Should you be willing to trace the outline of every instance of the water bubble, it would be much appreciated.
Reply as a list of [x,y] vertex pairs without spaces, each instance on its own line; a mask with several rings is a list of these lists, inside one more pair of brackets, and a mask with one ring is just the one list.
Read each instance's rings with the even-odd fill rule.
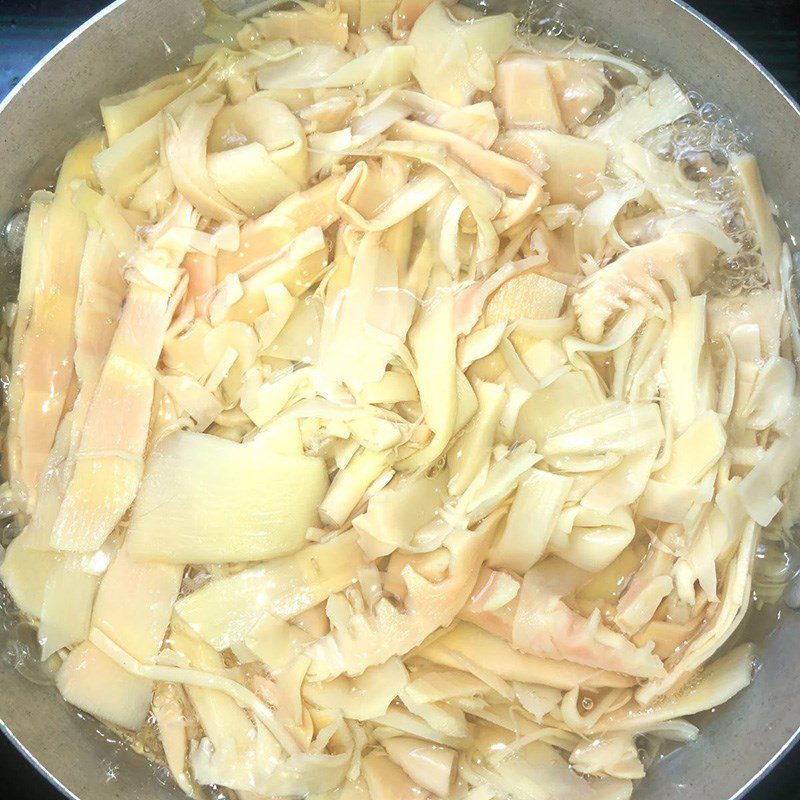
[[727,164],[726,158],[714,149],[688,149],[681,152],[678,161],[685,177],[695,182],[708,181],[715,179],[721,180]]
[[722,116],[717,119],[715,125],[715,129],[719,132],[729,134],[735,138],[736,132],[736,128],[734,122],[728,117]]
[[719,107],[712,103],[706,102],[701,106],[699,111],[701,119],[706,122],[713,123],[718,119],[721,113]]
[[39,685],[47,685],[52,683],[54,678],[50,664],[41,662],[41,651],[36,630],[30,623],[24,622],[18,622],[5,634],[3,643],[0,647],[0,661],[14,669],[27,679]]
[[13,214],[8,220],[3,230],[3,236],[7,249],[16,257],[21,257],[26,229],[28,220],[28,210],[26,209]]
[[573,40],[578,38],[578,30],[575,25],[568,23],[564,23],[562,31],[562,36],[568,39]]
[[541,30],[546,36],[555,38],[561,36],[564,31],[564,25],[560,20],[555,19],[544,20],[541,26]]
[[697,92],[691,90],[687,92],[687,97],[692,105],[697,109],[701,108],[704,102],[702,96]]
[[782,540],[765,539],[759,543],[756,553],[753,575],[754,594],[758,603],[773,603],[778,601],[783,594],[787,586],[797,574],[797,570],[792,561]]

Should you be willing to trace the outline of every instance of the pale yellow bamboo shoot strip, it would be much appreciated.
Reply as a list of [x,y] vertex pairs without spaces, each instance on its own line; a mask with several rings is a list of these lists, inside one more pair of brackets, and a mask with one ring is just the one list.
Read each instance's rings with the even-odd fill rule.
[[155,688],[152,704],[152,710],[167,765],[176,782],[189,797],[196,798],[196,792],[188,766],[187,759],[189,744],[189,739],[183,704],[187,701],[181,685],[172,683],[158,683]]
[[80,383],[79,391],[72,408],[61,420],[53,446],[39,480],[38,500],[28,527],[36,547],[44,549],[49,548],[51,532],[69,481],[73,473],[78,445],[90,403],[96,389],[101,370],[116,328],[125,291],[121,270],[121,260],[109,236],[94,227],[88,231],[80,272],[75,325],[75,371]]
[[553,474],[534,469],[526,480],[519,486],[504,528],[489,553],[487,563],[496,568],[509,570],[523,574],[529,569],[544,555],[573,482],[572,478]]
[[387,756],[377,751],[373,751],[363,759],[362,766],[364,777],[368,787],[368,796],[374,800],[415,800],[423,795],[422,788],[414,783],[407,773]]
[[253,271],[269,263],[291,239],[311,227],[317,226],[325,229],[340,217],[336,204],[336,196],[344,178],[340,176],[333,176],[324,181],[289,197],[265,215],[248,222],[242,227],[240,247],[235,253],[221,252],[218,259],[219,281],[229,274],[246,270]]
[[571,689],[577,686],[590,687],[630,687],[636,682],[630,677],[570,662],[550,659],[519,652],[503,639],[468,623],[460,622],[441,637],[434,639],[420,649],[419,654],[436,664],[457,669],[464,669],[464,658],[474,658],[478,653],[481,667],[506,680],[541,684],[562,689]]
[[11,379],[8,392],[9,424],[7,435],[8,439],[9,479],[12,490],[20,502],[26,500],[28,490],[21,473],[21,455],[19,435],[19,416],[23,400],[23,370],[20,362],[25,334],[29,324],[35,301],[43,264],[44,233],[48,210],[54,197],[50,192],[36,192],[32,198],[25,235],[20,275],[20,283],[11,352]]
[[110,145],[124,135],[135,129],[153,117],[167,105],[187,90],[198,71],[197,66],[174,74],[165,76],[130,92],[103,99],[100,104],[103,121]]
[[14,378],[22,384],[22,396],[14,431],[18,437],[19,457],[19,489],[26,495],[29,510],[33,507],[36,483],[53,443],[58,424],[64,412],[74,372],[74,315],[79,273],[86,234],[86,219],[72,202],[72,181],[88,177],[91,173],[90,157],[101,147],[100,134],[94,134],[73,148],[67,155],[61,169],[52,202],[49,206],[43,223],[41,241],[34,236],[26,243],[38,249],[41,261],[26,328],[19,346],[18,370]]
[[456,427],[457,407],[457,387],[456,342],[453,298],[451,293],[442,290],[424,310],[408,334],[409,345],[417,363],[415,378],[427,426],[431,429],[432,437],[424,447],[407,455],[399,464],[400,469],[411,471],[426,468],[440,457],[445,450]]
[[409,777],[422,787],[441,797],[448,797],[456,777],[458,765],[458,753],[453,749],[410,737],[391,737],[384,742],[384,746],[390,759],[400,766]]
[[346,466],[336,474],[326,495],[319,506],[320,517],[326,524],[339,527],[344,524],[361,501],[366,490],[389,467],[390,459],[387,453],[361,449],[351,459]]
[[[123,546],[116,556],[101,580],[93,608],[92,625],[102,631],[137,659],[145,663],[152,661],[161,649],[162,642],[172,615],[172,610],[180,588],[183,575],[183,565],[148,562],[138,562],[132,559],[127,547]],[[136,609],[136,613],[131,613],[131,609]]]
[[42,659],[45,660],[62,648],[77,644],[86,639],[89,632],[92,608],[98,584],[97,576],[85,572],[75,557],[66,560],[51,572],[45,585],[41,613],[38,638],[42,648]]
[[[41,277],[43,241],[47,213],[55,196],[49,191],[37,191],[32,195],[28,213],[20,272],[20,284],[17,299],[17,308],[14,324],[12,343],[12,374],[18,368],[20,356],[20,346],[32,312],[37,288]],[[18,384],[12,383],[12,388]]]
[[323,460],[304,456],[275,455],[266,443],[255,441],[241,444],[205,434],[180,430],[158,444],[148,459],[140,489],[132,510],[126,545],[134,558],[179,564],[257,561],[294,552],[304,545],[307,529],[318,524],[317,508],[328,487],[327,472]]
[[75,337],[76,342],[75,361],[75,370],[81,383],[81,392],[85,391],[86,383],[91,383],[93,391],[104,360],[107,354],[116,329],[122,304],[126,291],[126,286],[122,276],[122,261],[112,240],[108,235],[91,227],[88,233],[80,271],[76,312]]
[[90,552],[99,548],[127,510],[136,493],[142,473],[142,456],[146,442],[153,398],[154,372],[169,321],[169,304],[171,291],[147,285],[133,284],[128,293],[122,315],[99,379],[98,386],[88,411],[72,478],[69,484],[51,536],[52,546],[58,549],[80,552]]
[[321,544],[310,545],[294,555],[274,560],[231,576],[214,581],[178,601],[175,611],[193,630],[217,649],[223,649],[244,638],[266,610],[282,619],[289,619],[325,601],[329,595],[356,582],[359,567],[364,564],[364,556],[357,543],[355,532],[350,531]]
[[116,644],[99,629],[94,628],[91,632],[89,641],[110,660],[131,675],[151,681],[170,681],[188,686],[193,686],[221,691],[233,698],[241,707],[250,711],[273,733],[287,752],[292,753],[298,752],[299,748],[292,737],[275,718],[274,712],[252,692],[231,678],[214,673],[180,667],[141,664]]
[[31,618],[41,618],[47,583],[50,575],[59,568],[62,558],[57,554],[30,548],[32,536],[26,529],[10,543],[5,552],[3,560],[0,564],[0,579],[19,609]]
[[451,477],[448,487],[450,494],[456,496],[462,494],[488,462],[491,449],[495,439],[497,427],[508,397],[504,389],[501,385],[478,380],[474,387],[478,402],[477,414],[460,438],[456,440],[448,453],[447,461]]
[[153,684],[148,678],[132,674],[121,666],[112,658],[89,641],[85,641],[72,651],[62,665],[56,677],[56,685],[66,701],[102,720],[122,728],[134,731],[139,729],[146,719],[150,708]]

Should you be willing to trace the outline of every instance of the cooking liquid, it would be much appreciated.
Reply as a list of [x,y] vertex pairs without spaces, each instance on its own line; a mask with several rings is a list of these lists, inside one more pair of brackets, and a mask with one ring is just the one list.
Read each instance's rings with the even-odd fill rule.
[[[644,143],[673,166],[697,199],[720,204],[725,231],[741,248],[739,253],[729,257],[720,253],[701,290],[711,295],[734,297],[768,287],[768,280],[754,233],[743,210],[741,187],[730,164],[732,157],[750,148],[749,134],[737,128],[732,118],[696,91],[687,92],[695,111],[650,133]],[[794,528],[782,520],[763,533],[753,571],[753,603],[745,620],[722,652],[743,641],[761,642],[773,633],[780,617],[779,604],[786,586],[800,573],[800,552],[794,542]],[[641,54],[609,42],[597,29],[583,25],[562,3],[533,4],[520,20],[518,31],[521,44],[552,52],[554,43],[566,50],[572,45],[586,46],[627,60],[655,75],[660,71]],[[37,684],[53,683],[60,660],[57,654],[43,664],[35,627],[17,611],[4,588],[0,585],[0,662]],[[110,756],[102,763],[109,781],[116,779],[121,766],[114,752],[130,748],[152,761],[155,779],[166,784],[170,779],[152,717],[132,739],[125,731],[113,731],[82,712],[74,711],[82,726],[110,743]],[[597,124],[614,111],[620,101],[638,92],[634,76],[621,66],[607,62],[604,68],[610,89],[604,102],[587,121],[587,125]],[[28,212],[24,209],[7,220],[0,244],[17,280]],[[0,338],[2,395],[7,399],[10,371],[10,329],[13,325],[14,302],[4,307]],[[580,588],[571,602],[585,614],[587,602],[602,608],[603,600],[615,600],[625,587],[625,579],[619,578],[604,599]],[[646,768],[675,749],[652,737],[640,737],[640,755]],[[0,552],[20,530],[19,521],[9,516],[0,522]],[[624,230],[625,222],[642,213],[634,202],[622,211],[617,225]],[[226,800],[232,793],[210,786],[208,796],[216,800]],[[590,691],[581,696],[582,709],[589,713],[595,704]],[[4,442],[7,414],[5,401],[0,419],[0,432]],[[477,0],[480,11],[491,11],[491,3]],[[713,711],[691,720],[701,726]],[[201,568],[196,579],[201,584],[206,576]]]

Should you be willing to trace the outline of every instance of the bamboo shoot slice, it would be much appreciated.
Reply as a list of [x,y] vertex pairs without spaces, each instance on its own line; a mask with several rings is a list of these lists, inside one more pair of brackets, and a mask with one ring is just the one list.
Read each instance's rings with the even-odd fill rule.
[[46,660],[59,649],[80,643],[88,637],[92,608],[98,583],[97,577],[82,570],[79,563],[68,559],[51,572],[44,587],[41,615],[38,636],[42,649],[42,660]]
[[[163,345],[164,337],[171,313],[169,305],[171,291],[136,283],[131,287],[93,398],[87,413],[74,471],[51,535],[51,545],[57,549],[78,552],[91,552],[99,548],[127,510],[136,494],[142,471],[141,459],[148,433],[154,386],[154,369]],[[124,427],[118,423],[120,419],[126,420]]]
[[62,665],[57,675],[56,685],[66,701],[108,723],[129,730],[138,730],[144,724],[150,709],[153,685],[152,681],[130,674],[87,640],[73,650]]
[[418,654],[438,665],[459,669],[464,669],[464,658],[472,659],[479,653],[482,668],[506,680],[540,684],[561,689],[571,689],[577,686],[589,687],[626,687],[634,685],[634,679],[617,673],[609,672],[567,661],[553,660],[520,652],[514,649],[503,639],[468,623],[460,622],[455,627],[424,645]]
[[100,135],[94,134],[70,150],[62,165],[52,202],[47,209],[40,242],[26,237],[26,244],[38,248],[41,261],[27,326],[19,347],[18,371],[13,378],[21,383],[21,402],[16,420],[12,420],[12,444],[18,451],[18,461],[12,458],[12,466],[18,465],[17,485],[32,509],[37,481],[55,439],[56,429],[67,406],[67,399],[74,373],[74,341],[75,307],[80,269],[87,229],[86,218],[73,204],[72,182],[91,176],[91,156],[100,148]]
[[208,155],[208,169],[210,177],[223,196],[251,216],[258,216],[272,209],[281,201],[299,189],[300,185],[275,164],[262,144],[253,142],[239,147]]
[[560,514],[573,483],[573,479],[534,469],[517,490],[505,527],[491,549],[487,561],[490,566],[523,574],[543,556],[558,522]]
[[10,543],[5,552],[3,560],[0,564],[0,579],[19,609],[28,616],[35,618],[41,617],[47,583],[51,574],[58,569],[62,559],[57,553],[29,548],[28,544],[31,538],[28,532],[24,531]]
[[174,603],[177,598],[183,574],[183,565],[164,564],[152,562],[137,562],[132,559],[127,549],[123,547],[117,554],[101,581],[95,602],[92,619],[92,626],[99,629],[138,660],[144,662],[152,661],[161,649],[162,641],[171,617]]
[[499,136],[496,146],[499,152],[529,165],[536,171],[543,156],[548,166],[543,176],[546,182],[545,188],[550,194],[551,203],[571,203],[583,208],[602,192],[599,180],[606,170],[608,152],[605,145],[552,131],[529,129],[512,129]]
[[322,459],[276,455],[257,442],[242,444],[211,435],[182,431],[163,440],[150,454],[139,491],[133,506],[126,543],[133,558],[175,564],[198,563],[225,563],[262,560],[294,552],[304,544],[307,529],[318,524],[317,509],[328,487],[327,473]]
[[279,618],[288,620],[326,600],[329,595],[356,582],[359,567],[365,562],[354,532],[348,532],[322,544],[309,545],[298,553],[245,570],[233,576],[214,581],[178,601],[175,611],[195,632],[219,650],[244,639],[265,611]]

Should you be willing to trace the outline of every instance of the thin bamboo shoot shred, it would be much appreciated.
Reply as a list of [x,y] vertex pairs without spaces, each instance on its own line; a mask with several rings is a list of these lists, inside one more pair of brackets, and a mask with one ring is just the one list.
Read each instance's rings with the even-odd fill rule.
[[670,77],[577,42],[527,34],[512,14],[484,15],[451,0],[298,0],[234,15],[205,0],[207,38],[185,69],[99,103],[104,126],[67,153],[54,190],[31,196],[15,314],[9,314],[8,466],[0,507],[23,523],[0,565],[0,576],[58,671],[56,684],[66,700],[134,738],[160,741],[159,757],[190,797],[209,784],[243,797],[332,796],[350,800],[529,798],[626,800],[645,771],[636,739],[691,741],[700,731],[686,718],[726,701],[750,683],[754,651],[747,643],[714,658],[747,613],[761,528],[791,523],[786,487],[800,461],[800,408],[793,343],[800,341],[789,281],[791,257],[781,238],[753,156],[710,146],[710,123],[695,122],[690,97]]

